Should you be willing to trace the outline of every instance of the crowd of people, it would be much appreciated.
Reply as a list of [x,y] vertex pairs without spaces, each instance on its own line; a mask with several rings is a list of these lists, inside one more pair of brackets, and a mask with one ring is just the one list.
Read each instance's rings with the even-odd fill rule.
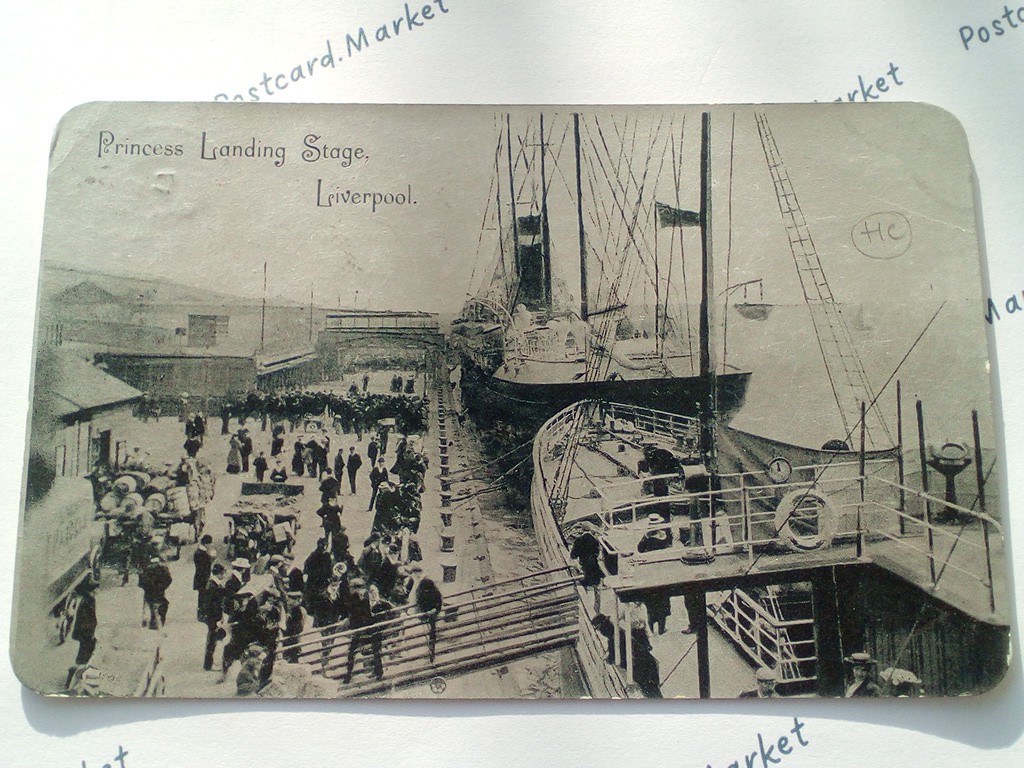
[[[284,466],[286,430],[284,422],[272,425],[270,483],[294,483],[297,478],[313,479],[319,492],[319,507],[314,511],[323,529],[314,549],[300,565],[288,550],[255,559],[245,556],[219,557],[207,536],[196,550],[193,587],[197,594],[197,618],[207,626],[203,668],[212,670],[217,647],[223,643],[220,680],[225,680],[234,663],[241,664],[235,683],[240,696],[257,692],[270,681],[276,658],[293,663],[321,653],[329,656],[339,633],[347,630],[348,644],[343,682],[350,682],[359,652],[369,652],[375,677],[383,677],[382,646],[386,632],[375,626],[393,617],[395,609],[413,602],[427,626],[428,656],[433,660],[436,642],[436,618],[441,608],[441,592],[417,562],[423,558],[417,538],[427,462],[419,436],[399,426],[422,423],[410,415],[411,397],[349,393],[343,403],[372,403],[373,422],[363,421],[370,487],[371,532],[359,548],[354,548],[343,522],[344,496],[355,496],[364,458],[355,446],[339,447],[332,456],[331,433],[323,424],[332,417],[339,433],[347,426],[336,401],[319,393],[308,393],[290,406],[307,419],[303,432],[293,440],[289,465]],[[238,430],[230,434],[226,471],[255,477],[257,482],[265,482],[269,463],[261,451],[249,465],[253,442],[243,419],[260,412],[246,401]],[[324,629],[322,643],[313,639],[314,650],[299,637],[309,629]],[[260,551],[258,544],[245,551]]]

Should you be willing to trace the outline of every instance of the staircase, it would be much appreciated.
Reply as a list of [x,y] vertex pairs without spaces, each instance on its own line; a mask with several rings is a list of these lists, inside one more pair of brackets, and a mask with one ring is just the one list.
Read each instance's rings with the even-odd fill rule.
[[[298,663],[309,665],[313,673],[338,681],[340,698],[380,694],[392,689],[501,665],[511,660],[574,644],[578,635],[579,617],[576,579],[564,568],[544,571],[447,596],[437,621],[435,659],[430,661],[428,637],[428,615],[416,612],[415,604],[396,609],[387,620],[372,625],[372,632],[380,634],[384,675],[379,681],[373,673],[372,643],[365,638],[358,649],[351,682],[340,682],[346,672],[349,647],[354,631],[343,628],[344,624],[316,629],[299,635],[297,645],[282,647],[278,653],[298,650]],[[359,630],[368,638],[371,627]]]
[[784,607],[777,593],[770,588],[763,603],[741,589],[734,589],[725,594],[718,604],[709,602],[708,616],[718,627],[755,666],[764,666],[776,671],[779,684],[792,692],[805,689],[816,680],[816,656],[813,628],[813,618],[787,599]]

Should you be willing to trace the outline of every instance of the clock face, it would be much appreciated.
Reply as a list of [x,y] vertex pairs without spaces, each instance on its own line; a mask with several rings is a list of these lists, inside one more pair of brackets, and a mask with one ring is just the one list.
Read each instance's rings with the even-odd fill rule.
[[766,474],[773,483],[784,483],[789,479],[792,473],[792,465],[785,457],[775,457],[769,464],[766,470]]

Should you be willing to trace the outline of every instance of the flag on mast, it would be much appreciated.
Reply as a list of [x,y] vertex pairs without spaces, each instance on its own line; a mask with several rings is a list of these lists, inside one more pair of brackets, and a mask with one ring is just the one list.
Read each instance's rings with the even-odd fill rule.
[[658,224],[662,227],[673,227],[696,226],[700,226],[700,216],[697,212],[675,208],[671,206],[658,202],[655,203]]

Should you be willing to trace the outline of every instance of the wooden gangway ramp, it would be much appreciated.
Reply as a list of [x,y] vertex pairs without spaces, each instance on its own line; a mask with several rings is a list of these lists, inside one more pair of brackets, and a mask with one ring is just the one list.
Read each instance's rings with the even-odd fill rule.
[[[431,661],[429,643],[429,615],[418,612],[414,603],[397,609],[370,627],[351,630],[345,622],[304,632],[292,646],[281,645],[277,663],[287,663],[289,655],[295,663],[309,665],[313,673],[339,682],[337,694],[341,698],[374,695],[405,686],[434,681],[507,663],[508,661],[575,644],[579,629],[577,578],[566,568],[536,572],[449,595],[436,619],[435,655]],[[358,635],[351,681],[344,682],[352,640]],[[383,677],[374,675],[374,644],[380,642]]]

